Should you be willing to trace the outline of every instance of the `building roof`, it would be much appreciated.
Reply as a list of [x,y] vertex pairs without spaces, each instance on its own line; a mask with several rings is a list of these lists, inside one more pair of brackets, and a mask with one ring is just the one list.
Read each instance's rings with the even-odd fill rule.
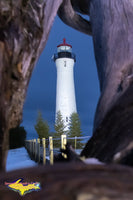
[[64,37],[63,41],[64,42],[56,47],[67,46],[68,46],[72,48],[72,46],[71,45],[66,43],[66,39]]

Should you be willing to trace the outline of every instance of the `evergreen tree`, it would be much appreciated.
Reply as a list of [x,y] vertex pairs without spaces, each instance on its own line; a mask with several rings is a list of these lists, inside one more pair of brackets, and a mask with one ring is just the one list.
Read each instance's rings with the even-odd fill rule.
[[65,129],[64,131],[65,128],[64,121],[60,111],[58,111],[57,114],[56,118],[55,127],[56,135],[59,135],[60,136],[65,133]]
[[[69,131],[68,135],[69,137],[73,137],[77,136],[78,137],[82,137],[81,130],[81,125],[78,113],[72,113],[71,118],[70,116]],[[80,139],[76,141],[76,148],[82,148],[83,144],[81,143],[81,139]],[[75,140],[72,140],[70,141],[73,147],[75,147]]]
[[[57,113],[55,125],[55,129],[56,133],[54,134],[54,138],[61,138],[61,135],[64,134],[65,134],[65,127],[63,118],[60,111],[57,112]],[[58,140],[56,141],[55,139],[54,143],[54,147],[60,147],[60,140]]]
[[45,120],[44,122],[42,115],[43,114],[39,111],[38,110],[37,122],[36,120],[36,125],[34,126],[37,133],[40,139],[44,138],[48,138],[49,136],[49,126],[47,121]]

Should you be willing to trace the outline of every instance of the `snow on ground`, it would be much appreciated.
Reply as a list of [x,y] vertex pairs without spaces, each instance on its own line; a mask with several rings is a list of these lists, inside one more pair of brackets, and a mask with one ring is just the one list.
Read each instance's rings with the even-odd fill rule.
[[[14,150],[9,150],[8,153],[7,160],[6,171],[10,171],[18,169],[26,168],[34,166],[37,166],[38,164],[30,159],[29,155],[28,155],[27,151],[23,146],[22,148],[12,149]],[[84,163],[89,164],[105,164],[101,162],[98,159],[94,158],[89,158],[84,160]],[[48,155],[46,158],[49,160],[49,159]],[[77,153],[79,153],[78,151]]]
[[29,158],[27,151],[24,147],[20,148],[19,148],[11,150],[8,151],[7,162],[6,167],[6,171],[16,170],[17,169],[26,168],[34,166],[37,166],[37,163],[36,163]]
[[100,162],[98,159],[94,158],[89,158],[84,160],[83,159],[84,163],[89,164],[96,164],[101,165],[105,163]]

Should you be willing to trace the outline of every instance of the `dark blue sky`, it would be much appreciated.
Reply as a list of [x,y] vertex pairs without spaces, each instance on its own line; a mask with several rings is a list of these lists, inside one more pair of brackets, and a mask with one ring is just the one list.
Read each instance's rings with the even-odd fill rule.
[[76,54],[76,62],[74,70],[77,108],[80,117],[81,123],[82,131],[84,135],[92,135],[92,130],[94,114],[99,95],[99,87],[96,67],[93,48],[92,38],[71,28],[66,25],[57,17],[55,18],[54,24],[50,33],[48,41],[44,50],[33,72],[30,82],[24,107],[23,116],[23,121],[22,125],[26,128],[28,134],[28,138],[37,137],[36,132],[34,128],[35,122],[36,124],[37,111],[41,110],[43,114],[43,118],[47,120],[50,126],[51,131],[54,131],[55,110],[56,88],[56,68],[54,63],[51,58],[54,53],[56,53],[56,48],[58,44],[62,43],[63,38],[66,37],[66,42],[72,45],[73,52]]

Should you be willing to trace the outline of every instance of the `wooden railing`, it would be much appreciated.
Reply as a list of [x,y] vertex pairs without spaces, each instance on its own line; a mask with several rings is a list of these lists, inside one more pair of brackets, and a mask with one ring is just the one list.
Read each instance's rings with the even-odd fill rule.
[[[54,141],[61,141],[61,148],[64,149],[65,149],[66,143],[67,145],[67,140],[74,140],[74,148],[76,149],[77,144],[77,140],[85,139],[89,139],[90,137],[91,136],[81,137],[76,137],[76,136],[71,138],[66,136],[67,135],[61,135],[61,138],[56,138],[50,137],[47,139],[44,138],[40,140],[38,137],[38,139],[26,140],[25,143],[25,147],[27,150],[31,158],[32,159],[39,163],[43,163],[45,165],[46,163],[50,163],[52,166],[54,162],[54,151],[55,149],[53,145]],[[67,156],[65,154],[61,154],[65,157]]]

